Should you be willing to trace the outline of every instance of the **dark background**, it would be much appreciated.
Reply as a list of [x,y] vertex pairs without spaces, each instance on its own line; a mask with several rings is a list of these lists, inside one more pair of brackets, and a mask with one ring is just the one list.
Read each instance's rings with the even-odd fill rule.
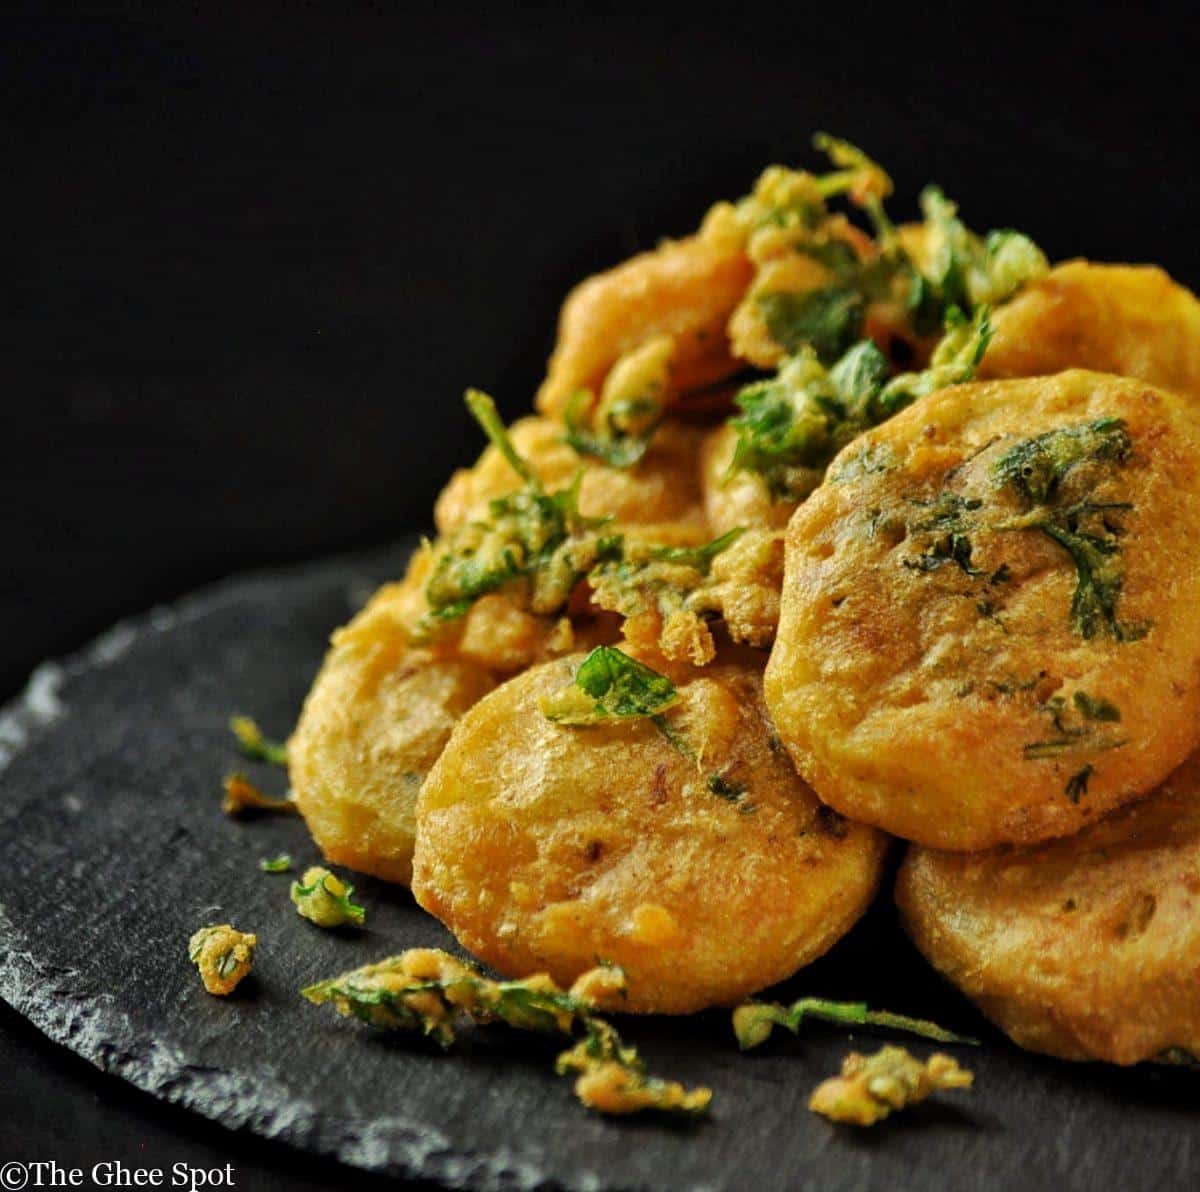
[[[1033,235],[1052,256],[1162,262],[1185,283],[1200,283],[1200,240],[1194,235],[1198,25],[1192,13],[1163,6],[912,6],[883,15],[866,6],[741,5],[717,18],[641,6],[431,6],[263,3],[182,8],[24,8],[2,19],[4,180],[0,193],[0,455],[5,563],[0,569],[0,694],[13,695],[38,659],[72,649],[114,620],[229,572],[377,541],[426,524],[438,485],[480,445],[458,399],[468,383],[491,389],[509,415],[527,406],[551,345],[556,307],[571,282],[667,235],[690,231],[712,199],[739,195],[768,161],[813,163],[808,136],[820,127],[856,141],[891,168],[899,190],[893,214],[911,216],[920,184],[940,181],[975,227],[1015,226]],[[228,1160],[226,1137],[88,1070],[0,1008],[0,1159],[53,1157],[62,1162]],[[242,1187],[336,1187],[338,1172],[257,1144],[235,1143]]]

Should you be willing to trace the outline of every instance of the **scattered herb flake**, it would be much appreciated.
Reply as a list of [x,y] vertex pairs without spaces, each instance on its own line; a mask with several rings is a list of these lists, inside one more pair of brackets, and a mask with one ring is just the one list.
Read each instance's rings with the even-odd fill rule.
[[951,1057],[937,1052],[922,1063],[901,1047],[887,1046],[869,1057],[852,1051],[843,1062],[840,1074],[823,1081],[813,1092],[808,1106],[811,1110],[834,1121],[861,1126],[870,1126],[895,1112],[925,1099],[938,1090],[971,1088],[974,1076]]
[[287,744],[267,740],[263,735],[256,721],[249,717],[239,715],[231,718],[230,727],[236,738],[243,754],[248,758],[284,767],[288,765]]
[[809,1018],[844,1026],[867,1026],[899,1031],[942,1042],[978,1045],[978,1040],[952,1033],[932,1022],[884,1011],[870,1010],[866,1003],[833,1001],[808,996],[786,1006],[781,1004],[751,1001],[738,1006],[733,1013],[733,1027],[740,1049],[746,1050],[756,1047],[768,1040],[774,1027],[778,1025],[798,1035],[802,1023]]
[[257,943],[256,934],[239,932],[229,924],[202,927],[190,937],[188,947],[189,958],[197,967],[206,991],[215,996],[227,996],[251,970]]
[[557,1058],[556,1071],[577,1074],[575,1092],[583,1104],[602,1113],[623,1114],[652,1110],[689,1115],[705,1113],[712,1095],[707,1088],[687,1090],[675,1082],[648,1076],[635,1048],[626,1045],[608,1022],[598,1017],[596,1011],[620,1003],[626,986],[622,971],[604,964],[582,975],[567,992],[543,974],[518,981],[491,981],[476,968],[436,949],[413,949],[304,989],[302,995],[315,1004],[330,1004],[343,1016],[353,1016],[377,1028],[418,1030],[447,1048],[454,1042],[458,1023],[468,1019],[484,1025],[497,1021],[519,1030],[573,1037],[581,1031],[580,1041]]
[[302,917],[323,928],[333,928],[345,925],[361,926],[365,923],[366,909],[352,901],[354,887],[342,881],[326,868],[315,866],[306,870],[300,881],[293,881],[290,890],[290,899]]

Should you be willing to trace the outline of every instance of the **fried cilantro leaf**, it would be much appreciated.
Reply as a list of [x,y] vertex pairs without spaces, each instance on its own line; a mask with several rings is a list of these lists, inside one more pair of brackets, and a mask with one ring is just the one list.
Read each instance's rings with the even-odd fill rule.
[[839,1025],[875,1027],[907,1033],[941,1042],[977,1045],[977,1040],[948,1031],[932,1022],[884,1011],[871,1010],[866,1003],[833,1001],[809,996],[789,1005],[751,1001],[741,1005],[733,1011],[733,1028],[740,1048],[745,1051],[768,1041],[774,1027],[780,1026],[797,1035],[806,1018]]
[[342,881],[326,868],[315,866],[306,870],[300,881],[293,882],[290,889],[290,898],[300,915],[320,927],[331,928],[347,925],[362,926],[365,921],[365,909],[352,901],[354,887]]
[[923,248],[914,264],[913,283],[909,300],[916,329],[926,335],[942,323],[950,306],[970,311],[981,305],[998,305],[1008,300],[1021,286],[1044,275],[1050,268],[1044,254],[1026,235],[1010,230],[993,231],[983,238],[968,229],[958,216],[957,205],[946,198],[938,186],[927,186],[921,193],[920,204],[924,220]]
[[531,467],[515,449],[490,397],[472,389],[466,397],[469,410],[523,483],[516,491],[490,502],[487,518],[462,526],[440,543],[425,594],[430,610],[421,629],[429,633],[438,621],[450,621],[465,614],[479,597],[522,579],[529,586],[529,603],[534,612],[552,613],[562,608],[574,586],[596,560],[607,541],[597,533],[604,520],[581,517],[578,507],[580,474],[569,488],[548,495]]
[[992,333],[986,307],[968,321],[956,308],[947,316],[946,331],[933,354],[929,368],[921,373],[900,375],[889,380],[890,368],[886,358],[873,342],[864,339],[850,348],[828,370],[810,348],[783,362],[774,378],[744,387],[734,400],[743,413],[730,421],[739,435],[731,468],[760,473],[776,498],[800,499],[819,482],[821,472],[840,449],[863,431],[881,422],[917,398],[942,387],[971,379]]
[[577,669],[572,683],[560,691],[539,700],[539,708],[547,718],[566,725],[592,725],[615,719],[646,718],[656,716],[675,704],[679,697],[674,684],[666,677],[614,647],[600,646],[591,651]]
[[252,811],[283,812],[291,813],[299,811],[296,802],[290,795],[277,798],[268,795],[252,784],[244,775],[235,772],[226,776],[223,781],[224,796],[221,809],[231,817],[238,817]]
[[377,1028],[417,1030],[449,1048],[462,1021],[505,1024],[514,1029],[541,1034],[574,1036],[582,1031],[580,1042],[559,1056],[555,1069],[561,1074],[578,1073],[575,1092],[583,1104],[604,1113],[620,1114],[651,1110],[690,1114],[703,1113],[712,1097],[709,1089],[686,1090],[676,1083],[648,1076],[635,1048],[625,1045],[614,1028],[595,1011],[620,1002],[625,986],[622,970],[603,965],[582,975],[567,992],[543,974],[516,981],[491,981],[476,967],[435,949],[413,949],[306,988],[301,994],[316,1005],[330,1004],[343,1016],[353,1016]]
[[592,393],[585,389],[573,395],[565,411],[566,440],[578,453],[595,457],[616,468],[630,468],[643,457],[662,419],[675,345],[671,336],[661,335],[652,338],[623,356],[613,367],[605,381],[599,402],[592,412]]
[[239,715],[231,718],[230,727],[236,738],[242,752],[247,758],[285,767],[288,763],[287,749],[286,744],[272,741],[265,738],[256,721],[249,717]]

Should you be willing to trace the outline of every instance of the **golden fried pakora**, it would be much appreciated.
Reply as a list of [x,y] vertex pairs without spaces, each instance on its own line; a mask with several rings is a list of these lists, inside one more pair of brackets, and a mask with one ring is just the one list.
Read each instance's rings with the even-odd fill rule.
[[1045,276],[1027,285],[1011,302],[994,314],[994,336],[979,369],[980,377],[999,378],[1049,374],[1078,367],[1138,378],[1156,386],[1200,398],[1200,301],[1159,267],[1091,263],[1076,259],[1056,266]]
[[666,241],[655,250],[638,255],[612,269],[584,280],[568,295],[560,314],[557,341],[535,403],[539,411],[555,418],[562,417],[575,394],[583,389],[598,393],[607,373],[620,357],[655,336],[668,335],[673,342],[672,391],[678,395],[701,389],[733,374],[740,365],[731,355],[725,327],[750,282],[754,270],[744,251],[743,237],[720,225],[708,224],[696,234],[677,241]]
[[1200,431],[1185,399],[1133,380],[1074,370],[1055,377],[970,384],[935,392],[847,447],[788,527],[780,627],[766,673],[765,693],[772,717],[800,772],[827,803],[843,814],[935,848],[974,849],[1070,834],[1105,812],[1152,789],[1195,748],[1200,736]]
[[288,745],[289,773],[297,803],[313,837],[329,861],[404,884],[411,876],[417,792],[460,716],[497,684],[490,670],[466,659],[439,659],[410,646],[405,629],[393,619],[394,589],[385,589],[350,625],[338,631]]
[[1130,1064],[1149,1059],[1200,1055],[1200,1013],[1195,974],[1200,958],[1200,753],[1189,758],[1155,793],[1070,837],[1026,848],[967,854],[911,848],[900,871],[895,892],[907,931],[926,958],[1022,1047],[1068,1059]]
[[565,985],[601,959],[621,967],[628,980],[629,1011],[683,1013],[736,1000],[780,980],[827,950],[864,912],[879,878],[886,841],[877,831],[847,822],[820,804],[779,748],[762,702],[760,676],[752,663],[720,660],[702,672],[672,667],[674,680],[611,648],[540,665],[506,682],[463,717],[421,791],[413,889],[420,904],[447,924],[464,946],[504,974],[544,971]]

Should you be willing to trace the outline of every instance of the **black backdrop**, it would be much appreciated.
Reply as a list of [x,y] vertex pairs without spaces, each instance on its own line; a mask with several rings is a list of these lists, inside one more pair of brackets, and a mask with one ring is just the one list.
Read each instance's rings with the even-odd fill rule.
[[[424,526],[440,481],[479,447],[458,398],[467,383],[492,389],[509,415],[527,405],[551,343],[556,305],[572,280],[695,224],[712,198],[740,194],[766,161],[811,162],[807,138],[818,127],[856,140],[893,170],[904,217],[924,180],[939,180],[976,227],[1019,226],[1056,256],[1162,261],[1184,282],[1200,283],[1200,242],[1194,234],[1198,23],[1183,7],[924,5],[881,13],[869,6],[728,5],[720,17],[611,4],[494,7],[295,4],[25,9],[3,19],[4,186],[0,187],[0,473],[4,500],[0,693],[12,695],[37,659],[73,648],[114,619],[235,569],[300,558]],[[0,1019],[0,1142],[15,1119],[24,1155],[110,1152],[120,1139],[204,1148],[205,1131],[84,1073],[5,1014]]]

